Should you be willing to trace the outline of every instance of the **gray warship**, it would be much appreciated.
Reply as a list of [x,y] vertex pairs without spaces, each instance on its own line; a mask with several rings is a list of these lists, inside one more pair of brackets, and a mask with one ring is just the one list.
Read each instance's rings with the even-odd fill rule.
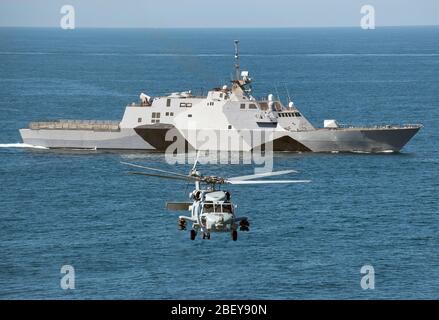
[[[312,152],[363,152],[368,153],[399,152],[423,125],[418,124],[396,125],[351,126],[341,125],[334,119],[324,120],[323,127],[314,127],[290,100],[286,106],[272,94],[263,99],[256,99],[253,95],[250,85],[252,81],[248,71],[240,71],[238,41],[235,41],[235,79],[228,85],[212,89],[202,96],[193,95],[191,91],[175,92],[165,96],[153,97],[141,92],[139,102],[130,104],[126,108],[121,121],[75,120],[57,120],[30,122],[29,126],[20,130],[23,142],[30,145],[51,148],[96,149],[140,150],[152,150],[165,151],[172,147],[176,140],[184,141],[185,150],[236,151],[251,151],[257,148],[269,146],[273,151]],[[214,139],[205,139],[206,134],[210,137]],[[205,133],[200,138],[200,132]]]

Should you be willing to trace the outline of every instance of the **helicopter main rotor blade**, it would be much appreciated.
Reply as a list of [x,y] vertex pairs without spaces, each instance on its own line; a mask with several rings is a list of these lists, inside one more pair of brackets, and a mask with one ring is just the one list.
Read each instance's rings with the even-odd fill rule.
[[192,171],[193,171],[195,170],[199,160],[200,151],[198,150],[196,153],[196,157],[194,161],[194,166],[193,164]]
[[155,168],[149,167],[144,166],[131,163],[123,162],[119,162],[121,163],[130,166],[134,167],[139,168],[145,169],[158,172],[169,174],[176,176],[184,177],[188,177],[188,175],[186,175],[169,171],[159,169]]
[[242,180],[226,180],[227,183],[237,185],[241,185],[260,184],[282,184],[301,183],[308,183],[312,181],[310,180],[254,180],[250,181]]
[[186,176],[182,177],[178,176],[169,176],[151,173],[141,172],[127,172],[130,174],[140,175],[156,177],[168,179],[178,180],[189,181],[198,181],[199,179],[195,177]]
[[293,170],[281,170],[283,171],[279,171],[260,173],[251,175],[241,176],[229,178],[227,179],[228,181],[245,180],[249,180],[257,178],[273,176],[282,175],[292,173],[297,173],[297,171]]

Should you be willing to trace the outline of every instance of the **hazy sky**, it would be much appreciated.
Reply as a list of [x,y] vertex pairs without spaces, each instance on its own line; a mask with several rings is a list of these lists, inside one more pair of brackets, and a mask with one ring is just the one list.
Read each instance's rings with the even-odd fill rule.
[[218,0],[214,1],[206,0],[154,0],[0,0],[0,26],[26,26],[55,27],[59,26],[61,16],[60,9],[64,4],[70,4],[74,6],[76,15],[76,27],[230,27],[310,27],[333,26],[359,26],[361,17],[360,9],[363,4],[370,4],[375,7],[376,15],[376,26],[403,25],[439,25],[439,0],[288,0]]

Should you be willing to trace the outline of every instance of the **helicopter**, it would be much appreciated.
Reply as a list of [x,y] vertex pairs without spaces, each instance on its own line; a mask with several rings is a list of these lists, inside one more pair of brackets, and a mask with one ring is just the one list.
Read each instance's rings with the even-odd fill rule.
[[183,174],[126,162],[121,163],[132,167],[147,170],[152,172],[138,171],[128,171],[129,174],[148,176],[161,178],[194,182],[195,188],[189,195],[191,202],[167,202],[165,207],[169,210],[178,211],[191,211],[191,216],[180,215],[178,218],[178,226],[179,230],[187,230],[187,223],[191,223],[190,235],[190,239],[194,241],[199,231],[204,239],[210,239],[213,232],[222,233],[230,233],[233,241],[236,241],[238,237],[238,229],[241,231],[249,231],[250,224],[247,216],[236,217],[237,205],[233,204],[231,200],[231,196],[230,191],[220,190],[219,186],[227,184],[236,185],[277,184],[304,183],[310,182],[310,180],[252,180],[254,179],[287,174],[292,173],[298,173],[294,170],[288,170],[260,173],[250,175],[227,178],[215,176],[203,176],[197,168],[198,160],[198,154],[192,168],[187,175]]

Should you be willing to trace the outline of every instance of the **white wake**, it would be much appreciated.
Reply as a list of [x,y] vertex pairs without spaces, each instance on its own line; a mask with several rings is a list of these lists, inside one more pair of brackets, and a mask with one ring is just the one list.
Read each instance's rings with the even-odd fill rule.
[[0,148],[25,148],[42,149],[49,149],[46,147],[40,146],[36,146],[24,143],[11,143],[7,144],[0,144]]

